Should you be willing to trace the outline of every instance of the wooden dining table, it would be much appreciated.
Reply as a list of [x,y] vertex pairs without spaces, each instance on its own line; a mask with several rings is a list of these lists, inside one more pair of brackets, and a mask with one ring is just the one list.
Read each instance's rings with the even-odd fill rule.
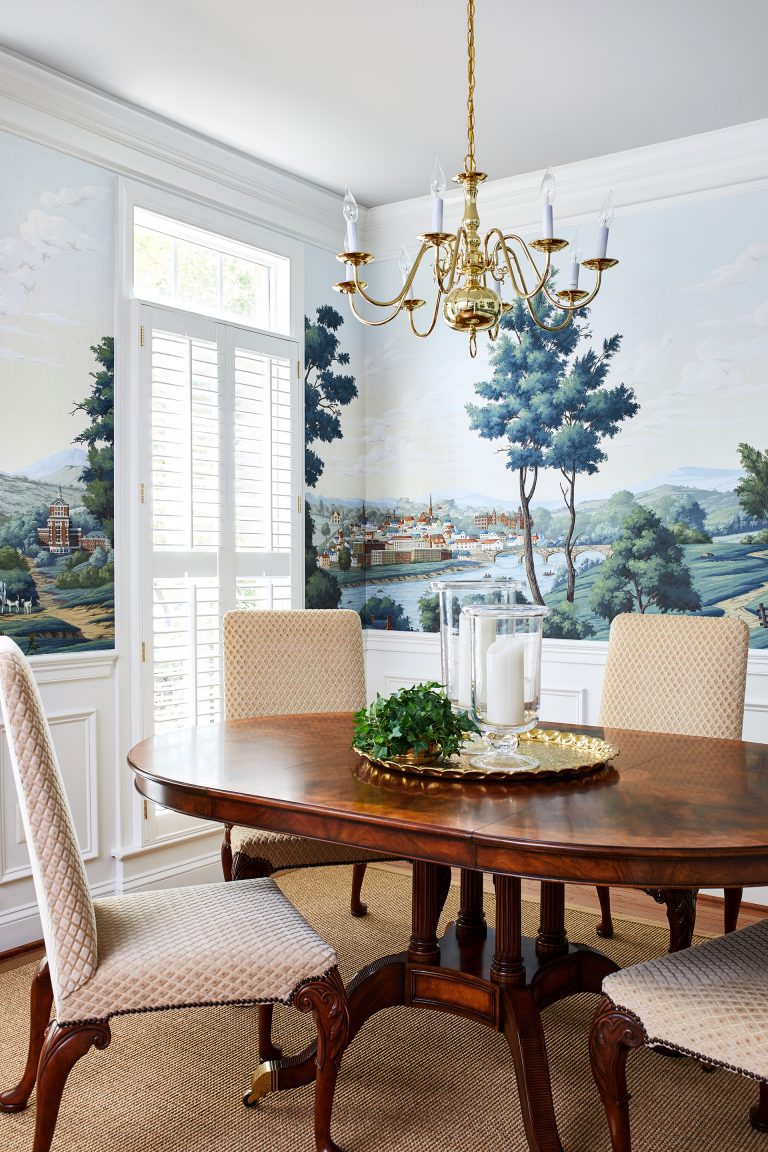
[[[563,1152],[555,1115],[541,1010],[556,1000],[582,992],[599,993],[602,981],[617,965],[591,945],[569,942],[565,928],[564,882],[641,887],[679,897],[670,904],[683,931],[691,928],[697,888],[768,884],[768,745],[613,729],[570,728],[577,733],[604,738],[619,749],[617,756],[600,768],[568,779],[450,780],[391,771],[364,760],[352,749],[353,722],[350,714],[313,714],[246,719],[166,732],[138,743],[127,755],[138,791],[150,801],[194,816],[371,849],[413,861],[411,936],[400,951],[367,964],[349,983],[350,1042],[372,1014],[397,1004],[436,1009],[476,1020],[505,1035],[512,1056],[530,1152]],[[270,1091],[304,1085],[314,1077],[314,1049],[297,1056],[267,1062],[253,1073],[251,1102]],[[541,880],[540,928],[535,938],[524,938],[521,929],[521,876]],[[438,938],[438,922],[453,868],[460,870],[460,909],[456,921]],[[495,925],[486,924],[482,903],[483,873],[493,873],[496,892]]]

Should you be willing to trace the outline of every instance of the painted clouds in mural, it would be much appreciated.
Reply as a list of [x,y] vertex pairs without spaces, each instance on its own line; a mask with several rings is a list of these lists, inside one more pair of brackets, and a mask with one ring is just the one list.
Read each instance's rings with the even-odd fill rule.
[[0,430],[0,633],[11,635],[28,654],[114,647],[113,462],[113,246],[114,210],[113,177],[101,169],[8,134],[0,134],[3,180],[0,190],[0,364],[2,403]]
[[[366,626],[435,631],[438,619],[429,579],[509,576],[523,581],[527,599],[550,605],[549,636],[574,639],[604,639],[617,612],[691,612],[737,616],[749,625],[751,646],[768,648],[768,414],[765,367],[768,356],[768,192],[760,190],[678,203],[618,218],[611,237],[619,263],[586,318],[565,339],[541,337],[516,309],[498,342],[470,360],[463,339],[444,327],[422,342],[395,324],[366,336],[364,445],[366,479],[360,488],[330,461],[313,494],[317,532],[332,544],[323,563],[342,586],[342,606],[357,607]],[[396,268],[370,266],[374,293],[397,275]],[[346,548],[353,564],[346,572],[338,562]],[[344,331],[355,326],[346,309]]]

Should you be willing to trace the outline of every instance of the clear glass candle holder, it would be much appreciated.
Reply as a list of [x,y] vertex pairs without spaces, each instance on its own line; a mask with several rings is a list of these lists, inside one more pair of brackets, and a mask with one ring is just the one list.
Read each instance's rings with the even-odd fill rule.
[[474,766],[492,768],[528,768],[538,766],[538,761],[517,751],[520,734],[536,727],[539,717],[543,623],[550,610],[542,605],[469,605],[461,609],[469,624],[470,648],[470,714],[484,735],[489,747],[470,761]]
[[508,578],[484,578],[469,580],[434,580],[429,583],[430,591],[438,593],[441,652],[441,682],[454,711],[468,711],[471,706],[471,669],[469,619],[462,616],[462,607],[483,604],[501,606],[515,605],[524,586],[521,582]]

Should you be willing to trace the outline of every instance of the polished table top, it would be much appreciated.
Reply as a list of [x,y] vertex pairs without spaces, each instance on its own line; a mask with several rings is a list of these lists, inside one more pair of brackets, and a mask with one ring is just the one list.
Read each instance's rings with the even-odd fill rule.
[[348,713],[246,719],[163,733],[137,744],[128,755],[139,792],[152,801],[195,816],[317,838],[465,868],[554,880],[641,886],[720,887],[768,883],[768,745],[622,730],[578,727],[571,730],[604,737],[620,749],[618,757],[596,773],[561,781],[445,781],[374,770],[351,749],[352,719]]

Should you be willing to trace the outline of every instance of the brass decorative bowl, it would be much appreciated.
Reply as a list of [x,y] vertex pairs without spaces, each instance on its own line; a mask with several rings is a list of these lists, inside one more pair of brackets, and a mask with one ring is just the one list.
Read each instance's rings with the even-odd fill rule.
[[398,772],[447,780],[534,780],[556,778],[562,779],[582,775],[600,768],[619,754],[617,747],[601,739],[576,733],[551,729],[535,728],[519,736],[519,745],[532,745],[529,750],[538,760],[537,766],[487,768],[475,766],[469,762],[478,751],[478,743],[485,745],[482,740],[475,739],[466,741],[458,755],[444,759],[435,753],[407,754],[389,759],[380,759],[358,749],[354,749],[362,758],[379,767]]

